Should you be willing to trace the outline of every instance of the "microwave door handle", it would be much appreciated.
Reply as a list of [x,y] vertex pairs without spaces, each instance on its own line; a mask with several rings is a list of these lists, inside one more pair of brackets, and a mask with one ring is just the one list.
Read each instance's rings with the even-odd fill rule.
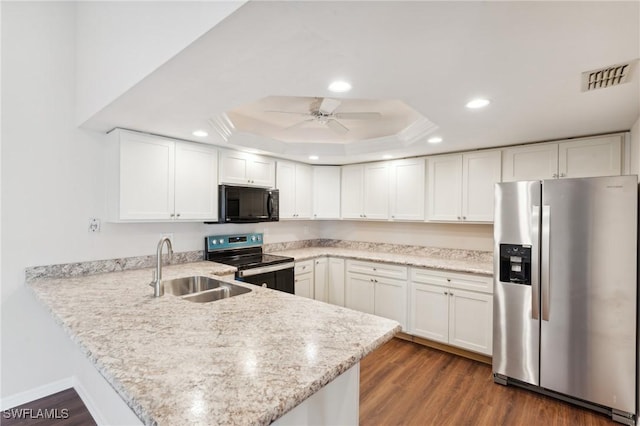
[[273,197],[271,193],[268,194],[267,203],[267,208],[268,218],[271,218],[273,214]]

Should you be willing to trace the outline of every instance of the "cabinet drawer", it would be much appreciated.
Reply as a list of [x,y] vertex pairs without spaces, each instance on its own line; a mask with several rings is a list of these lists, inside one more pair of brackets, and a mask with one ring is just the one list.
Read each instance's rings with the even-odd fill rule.
[[470,274],[452,273],[419,268],[411,268],[411,282],[445,286],[459,289],[475,291],[492,294],[493,292],[493,278],[484,276]]
[[383,263],[347,260],[347,271],[368,275],[406,280],[408,275],[408,269],[406,266],[394,265]]
[[313,259],[309,259],[304,261],[296,262],[295,263],[294,271],[295,275],[303,274],[305,273],[312,272],[313,270],[313,264],[314,260]]

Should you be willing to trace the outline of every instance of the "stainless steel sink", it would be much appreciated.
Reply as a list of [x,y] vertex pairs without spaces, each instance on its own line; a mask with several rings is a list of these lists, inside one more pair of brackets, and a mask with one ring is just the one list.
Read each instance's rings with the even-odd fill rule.
[[251,289],[203,276],[193,276],[163,281],[164,291],[166,293],[181,297],[182,299],[198,303],[209,302],[248,293]]

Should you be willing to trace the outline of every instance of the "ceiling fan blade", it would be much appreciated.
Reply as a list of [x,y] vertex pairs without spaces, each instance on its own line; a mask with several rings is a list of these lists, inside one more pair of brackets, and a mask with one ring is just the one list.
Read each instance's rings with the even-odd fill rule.
[[326,126],[335,132],[341,134],[346,134],[349,130],[348,128],[336,120],[334,119],[328,119],[326,122]]
[[323,98],[318,110],[321,114],[327,115],[331,115],[340,105],[342,103],[340,100],[331,98]]
[[284,131],[292,129],[299,127],[305,123],[309,122],[314,121],[314,118],[310,118],[298,122],[294,124],[283,129]]
[[309,113],[301,112],[286,111],[276,110],[266,110],[263,112],[272,113],[293,114],[296,115],[303,115],[307,116],[310,115]]
[[341,113],[335,113],[334,116],[339,119],[374,119],[379,118],[383,115],[378,112],[345,112]]

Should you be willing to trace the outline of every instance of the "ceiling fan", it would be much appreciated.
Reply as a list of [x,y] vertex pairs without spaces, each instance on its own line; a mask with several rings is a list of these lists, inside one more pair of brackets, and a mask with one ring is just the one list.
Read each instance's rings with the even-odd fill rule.
[[337,99],[329,98],[322,98],[318,97],[313,100],[309,106],[309,112],[301,112],[273,110],[265,111],[266,112],[280,113],[306,116],[309,117],[292,125],[283,130],[287,130],[301,126],[305,123],[314,121],[323,125],[335,132],[341,134],[345,134],[350,130],[338,119],[353,120],[360,120],[375,119],[380,117],[382,113],[376,112],[336,112],[336,109],[341,105],[342,101]]

